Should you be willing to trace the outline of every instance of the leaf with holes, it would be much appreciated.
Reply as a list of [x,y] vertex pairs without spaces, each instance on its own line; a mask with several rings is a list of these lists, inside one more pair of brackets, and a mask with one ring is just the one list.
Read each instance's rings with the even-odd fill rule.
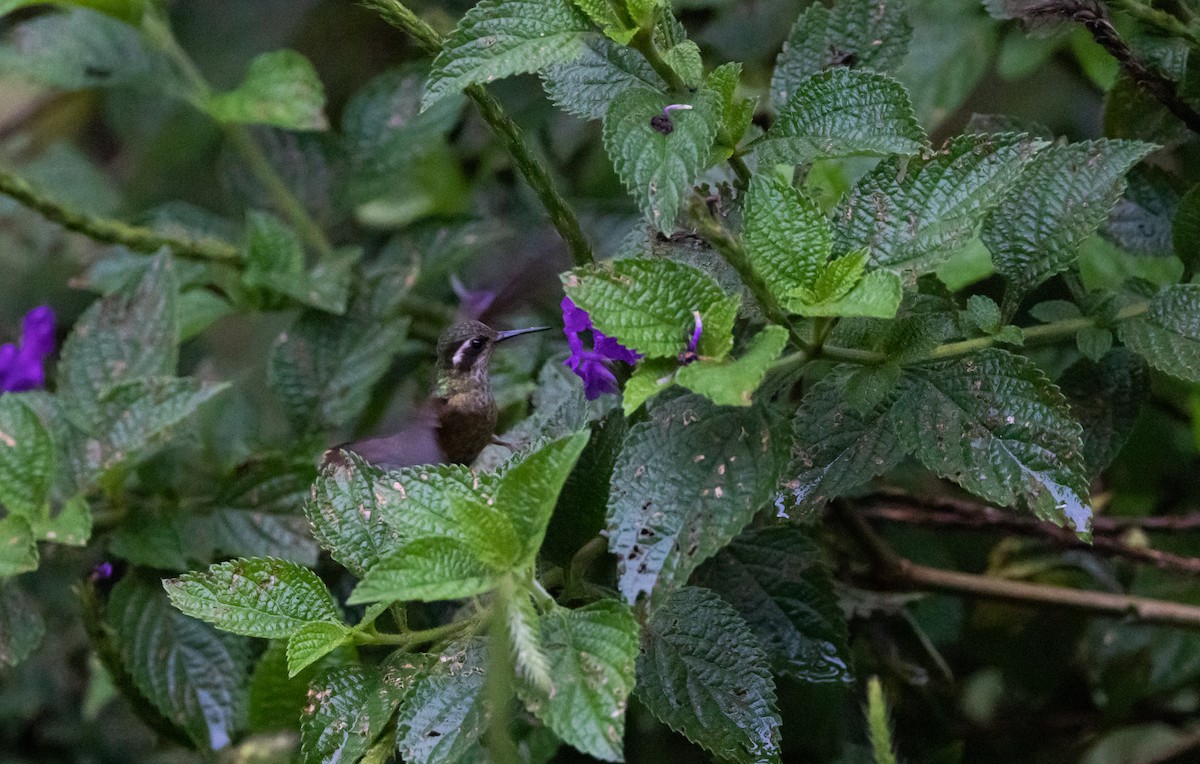
[[[698,176],[708,166],[722,110],[719,93],[703,86],[694,94],[669,96],[636,86],[620,93],[612,101],[605,115],[603,135],[605,149],[625,187],[631,192],[644,215],[659,230],[665,233],[673,232],[677,215]],[[663,112],[668,105],[683,105],[691,107]]]
[[1081,143],[1049,146],[1034,157],[1021,180],[991,213],[982,229],[981,238],[991,253],[995,268],[1019,294],[1027,293],[1048,279],[1072,266],[1082,241],[1095,232],[1120,197],[1125,185],[1122,175],[1156,147],[1143,142],[1100,139]]
[[862,412],[852,405],[843,389],[847,381],[846,373],[838,372],[822,379],[804,396],[793,420],[795,443],[786,485],[795,509],[802,513],[844,494],[897,465],[904,458],[905,450],[887,419],[890,403],[882,400]]
[[839,68],[818,73],[796,84],[794,93],[762,140],[755,145],[755,154],[761,164],[804,164],[820,158],[860,155],[914,154],[925,148],[925,134],[916,120],[906,91],[899,82],[883,74]]
[[293,50],[279,50],[258,55],[251,61],[244,79],[233,91],[211,95],[204,104],[205,109],[219,122],[269,125],[292,130],[324,130],[329,127],[324,112],[325,99],[323,86],[313,66],[305,56]]
[[427,108],[436,101],[471,84],[483,84],[516,74],[536,72],[550,65],[572,61],[582,53],[584,35],[595,32],[590,19],[569,0],[482,0],[469,10],[451,34],[446,37],[443,48],[434,60],[422,107]]
[[988,212],[999,204],[1044,143],[1021,135],[962,135],[928,156],[887,159],[861,179],[840,203],[833,217],[837,220],[835,251],[847,252],[866,246],[872,264],[889,269],[924,274],[948,258],[955,250],[967,244]]
[[176,304],[177,284],[173,262],[167,254],[155,256],[150,267],[143,271],[137,281],[100,299],[83,313],[64,343],[58,370],[58,389],[67,405],[68,416],[81,427],[99,432],[111,422],[98,411],[98,401],[117,385],[141,378],[164,377],[174,373],[177,362],[178,329]]
[[569,272],[562,277],[565,291],[575,304],[588,312],[595,327],[606,335],[616,337],[623,345],[652,358],[675,357],[685,349],[695,326],[694,312],[700,312],[703,329],[697,350],[702,355],[717,359],[724,358],[732,348],[732,329],[740,300],[737,296],[728,296],[713,279],[698,269],[668,260],[635,259],[631,258]]
[[1068,522],[1079,535],[1089,534],[1092,510],[1087,502],[1088,484],[1082,453],[1082,431],[1062,394],[1030,360],[998,349],[986,349],[978,354],[906,367],[889,418],[906,450],[915,454],[929,469],[998,505],[1009,506],[1023,499],[1039,517],[1061,525]]
[[791,525],[748,529],[697,571],[696,582],[713,590],[742,615],[770,658],[773,670],[804,682],[850,682],[853,678],[849,668],[849,641],[845,619],[833,587],[833,581],[816,542],[804,528]]
[[820,4],[811,4],[792,26],[782,50],[776,60],[770,87],[771,103],[777,111],[784,108],[802,80],[832,67],[843,66],[889,72],[899,67],[906,53],[912,29],[900,0],[877,0],[873,2],[840,2],[831,8]]
[[652,614],[644,629],[641,652],[636,663],[636,695],[655,717],[723,760],[747,764],[780,761],[780,719],[768,660],[747,624],[733,608],[708,589],[688,587],[677,592]]
[[1200,284],[1178,284],[1163,288],[1152,299],[1145,314],[1120,324],[1118,330],[1120,338],[1128,347],[1144,357],[1151,366],[1173,376],[1192,382],[1200,382]]
[[246,639],[221,632],[174,609],[160,586],[135,576],[125,576],[115,587],[108,605],[107,622],[117,635],[116,644],[121,660],[139,691],[154,704],[158,711],[187,733],[201,747],[219,750],[229,745],[236,731],[242,726],[250,664],[250,649]]
[[424,661],[398,652],[378,666],[371,667],[355,665],[330,668],[311,683],[301,722],[301,743],[305,761],[340,762],[353,762],[358,760],[384,731],[397,706],[408,694],[424,669]]
[[549,691],[534,687],[520,687],[518,691],[530,710],[563,740],[585,754],[606,761],[622,761],[627,699],[633,688],[635,659],[638,653],[638,625],[628,606],[609,600],[603,600],[575,610],[554,607],[540,619],[541,638],[548,660],[553,686]]
[[487,726],[488,716],[483,694],[487,656],[486,640],[474,639],[450,644],[430,669],[416,681],[402,703],[397,718],[397,748],[403,760],[442,764],[456,762],[479,740]]
[[613,471],[607,520],[610,550],[618,557],[619,590],[631,604],[643,593],[660,597],[684,583],[695,568],[736,536],[772,493],[786,457],[787,440],[778,421],[764,407],[719,408],[699,395],[682,396],[651,410],[650,419],[632,428]]
[[304,510],[316,539],[336,561],[360,577],[373,565],[398,547],[401,538],[397,530],[385,522],[375,493],[376,479],[380,473],[355,455],[348,454],[345,462],[338,462],[323,471],[313,486],[311,500],[305,503]]
[[164,580],[163,585],[175,607],[188,615],[208,622],[223,630],[242,635],[269,638],[288,638],[309,622],[318,620],[341,625],[341,615],[328,589],[314,572],[295,563],[269,558],[241,559],[213,565],[206,571],[189,572],[178,578]]
[[750,406],[754,392],[765,377],[767,372],[787,343],[788,333],[783,327],[767,325],[754,336],[740,358],[717,361],[702,359],[680,368],[675,377],[675,382],[708,398],[716,404],[724,406]]

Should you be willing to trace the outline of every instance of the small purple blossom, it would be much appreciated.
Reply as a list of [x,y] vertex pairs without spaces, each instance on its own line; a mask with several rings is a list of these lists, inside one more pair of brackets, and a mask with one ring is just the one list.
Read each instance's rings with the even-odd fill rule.
[[703,324],[701,315],[699,311],[693,311],[694,328],[689,338],[687,349],[680,354],[678,359],[681,364],[686,365],[691,363],[698,359],[698,347],[703,331]]
[[103,561],[96,564],[92,569],[89,579],[93,582],[106,581],[113,577],[113,566],[111,562],[107,561]]
[[43,387],[45,379],[44,360],[55,351],[54,333],[55,315],[50,306],[38,306],[24,316],[21,340],[18,346],[11,343],[0,346],[0,392],[17,392]]
[[[583,380],[587,400],[593,400],[605,393],[617,392],[617,380],[610,367],[610,362],[619,361],[634,365],[642,356],[620,344],[615,338],[609,337],[593,328],[591,319],[587,312],[573,303],[569,297],[564,297],[561,303],[565,333],[572,355],[563,363]],[[582,334],[590,329],[592,337],[592,349],[585,349]]]

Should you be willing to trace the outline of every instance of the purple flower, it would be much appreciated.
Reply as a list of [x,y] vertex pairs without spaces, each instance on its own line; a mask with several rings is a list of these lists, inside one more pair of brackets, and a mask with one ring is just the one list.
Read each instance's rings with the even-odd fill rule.
[[680,353],[678,360],[682,365],[687,365],[693,362],[699,358],[697,350],[703,331],[703,324],[701,315],[699,311],[693,311],[694,328],[689,338],[687,349]]
[[459,312],[463,317],[471,319],[478,319],[486,312],[497,296],[496,292],[488,290],[469,290],[456,275],[452,274],[449,279],[453,291],[459,300]]
[[0,346],[0,392],[15,392],[41,388],[44,383],[44,359],[55,351],[54,334],[55,314],[49,306],[39,306],[24,316],[22,336],[19,345],[7,344]]
[[111,562],[107,561],[103,561],[93,566],[90,576],[90,580],[94,582],[105,581],[113,577],[113,566]]
[[[620,361],[630,364],[636,363],[642,356],[620,344],[615,338],[609,337],[593,328],[591,319],[587,312],[573,303],[569,297],[564,297],[561,303],[565,333],[572,355],[563,363],[583,380],[587,400],[594,400],[602,394],[616,392],[617,382],[610,366],[610,361]],[[582,334],[590,329],[592,337],[592,349],[585,349]]]

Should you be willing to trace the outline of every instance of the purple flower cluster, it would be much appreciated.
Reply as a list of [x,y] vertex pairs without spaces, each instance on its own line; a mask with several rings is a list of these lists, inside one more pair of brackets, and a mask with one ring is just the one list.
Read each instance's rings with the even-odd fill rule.
[[42,387],[45,381],[44,361],[55,349],[54,337],[55,315],[50,306],[39,306],[24,316],[22,336],[19,345],[8,343],[0,346],[0,392],[18,392]]
[[[608,364],[612,361],[620,361],[630,364],[636,363],[642,356],[620,344],[615,338],[609,337],[593,328],[591,319],[587,312],[573,303],[568,296],[561,301],[564,329],[572,355],[564,363],[583,380],[587,400],[593,400],[605,393],[617,392],[616,378]],[[592,350],[585,349],[582,334],[590,329],[592,336]]]

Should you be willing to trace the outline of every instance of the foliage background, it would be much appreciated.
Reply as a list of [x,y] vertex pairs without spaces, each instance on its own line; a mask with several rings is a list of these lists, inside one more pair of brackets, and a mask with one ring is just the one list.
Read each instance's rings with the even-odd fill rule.
[[[267,349],[295,318],[295,310],[244,311],[222,316],[182,346],[179,374],[234,383],[185,438],[137,469],[142,486],[171,485],[172,495],[141,497],[165,507],[259,453],[303,461],[333,442],[398,424],[428,388],[432,340],[458,307],[448,277],[456,273],[469,288],[499,293],[486,320],[509,327],[552,320],[561,294],[557,274],[572,265],[537,201],[474,110],[451,112],[442,137],[386,158],[384,178],[404,177],[402,193],[375,205],[357,206],[331,181],[347,158],[326,134],[254,128],[254,134],[313,218],[338,241],[355,243],[407,288],[406,335],[361,418],[305,433],[269,391]],[[857,674],[885,678],[898,748],[909,761],[1030,761],[1147,762],[1200,736],[1200,637],[1190,631],[1122,624],[1053,608],[1022,608],[943,595],[865,595],[849,618]],[[220,230],[264,200],[212,121],[152,88],[60,90],[30,83],[0,51],[0,150],[3,162],[65,202],[94,214],[137,220],[177,215]],[[114,554],[162,569],[197,567],[234,551],[318,558],[297,515],[254,526],[259,538],[194,545],[187,529],[159,528],[161,536],[123,535],[97,515],[97,542],[83,549],[44,544],[40,570],[18,580],[45,619],[47,636],[33,655],[0,676],[0,761],[192,761],[200,755],[162,744],[115,693],[88,645],[74,588],[95,564]],[[1114,61],[1080,29],[1039,38],[962,0],[909,0],[913,37],[899,77],[934,145],[962,130],[974,112],[1010,115],[1076,141],[1122,131],[1161,141],[1169,126],[1150,136],[1117,122],[1104,105],[1118,73]],[[234,87],[256,54],[288,47],[307,56],[324,86],[329,122],[345,131],[355,94],[384,71],[424,59],[412,41],[367,9],[337,0],[191,0],[171,5],[172,27],[209,81],[220,90]],[[1041,537],[1009,536],[1001,526],[965,530],[894,523],[883,526],[895,548],[919,563],[1106,590],[1131,586],[1145,594],[1200,603],[1194,576],[1172,575]],[[21,316],[37,304],[52,304],[59,313],[61,332],[130,265],[109,248],[63,230],[0,197],[0,338],[16,337]],[[551,108],[535,77],[523,76],[489,85],[578,210],[599,255],[613,254],[639,215],[601,149],[600,128]],[[1094,487],[1107,515],[1118,517],[1186,514],[1197,502],[1197,390],[1157,376],[1153,393],[1119,458]],[[774,57],[803,4],[784,0],[684,0],[674,5],[708,61],[741,60],[744,82],[765,95]],[[863,684],[783,680],[777,688],[787,761],[869,761]],[[546,335],[499,354],[493,367],[505,425],[525,418],[539,368],[562,351],[558,336]],[[1096,238],[1084,247],[1083,267],[1095,283],[1116,283],[1130,274],[1164,282],[1179,276],[1179,261],[1161,251],[1130,255]],[[681,761],[704,755],[634,704],[625,748],[630,761]],[[268,760],[293,742],[285,735],[258,737],[226,755],[229,760]],[[448,32],[470,3],[412,3],[435,27]],[[1188,555],[1195,550],[1195,534],[1155,535],[1155,547]],[[948,281],[970,280],[980,264],[964,257],[940,274]],[[840,193],[856,170],[851,163],[828,176],[828,194]],[[1173,156],[1186,175],[1196,158],[1194,141]],[[832,538],[835,566],[845,550]],[[557,761],[579,756],[563,748]]]

